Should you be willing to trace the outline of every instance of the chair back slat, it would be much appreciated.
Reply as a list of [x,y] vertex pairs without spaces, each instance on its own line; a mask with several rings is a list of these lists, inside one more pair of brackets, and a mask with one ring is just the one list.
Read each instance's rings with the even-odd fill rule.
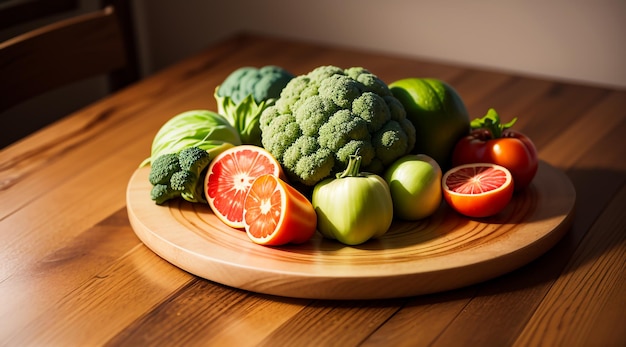
[[113,7],[109,6],[101,10],[47,25],[0,43],[0,112],[45,92],[68,84],[99,75],[106,75],[125,68],[128,63],[124,37]]

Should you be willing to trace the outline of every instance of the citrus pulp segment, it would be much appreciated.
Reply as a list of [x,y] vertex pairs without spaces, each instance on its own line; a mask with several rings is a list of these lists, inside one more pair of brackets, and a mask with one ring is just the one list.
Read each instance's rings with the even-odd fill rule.
[[486,163],[477,163],[457,166],[449,170],[442,178],[442,187],[445,200],[450,206],[458,212],[470,217],[485,217],[497,214],[504,209],[511,199],[513,194],[514,187],[511,172],[507,169],[498,165]]
[[205,179],[205,195],[212,210],[221,221],[234,228],[243,228],[243,203],[249,189],[255,179],[264,174],[283,176],[281,166],[271,154],[261,147],[250,145],[243,145],[231,148],[219,154],[210,164]]
[[266,174],[256,178],[249,190],[244,202],[243,223],[247,234],[252,241],[259,244],[276,246],[291,243],[303,243],[312,237],[316,229],[316,223],[315,212],[312,205],[306,197],[275,175]]

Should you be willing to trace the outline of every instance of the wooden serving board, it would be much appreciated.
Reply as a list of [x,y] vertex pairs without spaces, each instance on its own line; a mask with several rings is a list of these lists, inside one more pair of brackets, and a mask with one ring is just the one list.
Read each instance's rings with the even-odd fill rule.
[[433,216],[418,222],[395,222],[383,237],[358,246],[345,246],[336,241],[323,239],[318,233],[306,244],[271,248],[253,244],[244,232],[224,225],[211,211],[207,204],[193,204],[178,200],[163,206],[156,205],[150,198],[149,168],[139,168],[131,178],[127,190],[127,208],[131,225],[143,243],[161,257],[180,268],[200,277],[229,286],[261,293],[290,297],[328,299],[367,299],[411,296],[449,290],[480,282],[509,272],[531,261],[551,248],[569,229],[575,201],[575,191],[571,182],[564,173],[542,161],[535,179],[526,191],[517,195],[501,214],[485,219],[469,219],[456,213],[444,203]]

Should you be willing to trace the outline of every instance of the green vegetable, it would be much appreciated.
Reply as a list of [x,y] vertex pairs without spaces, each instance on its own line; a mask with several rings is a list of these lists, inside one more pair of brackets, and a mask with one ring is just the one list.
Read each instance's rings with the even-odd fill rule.
[[328,178],[315,185],[312,195],[312,203],[317,215],[317,230],[326,237],[348,245],[356,245],[385,234],[391,225],[393,217],[393,204],[389,188],[383,178],[375,174],[359,171],[362,158],[358,155],[351,155],[346,169],[335,178]]
[[207,151],[198,147],[189,147],[185,148],[178,153],[169,153],[163,154],[155,158],[152,162],[148,179],[153,186],[151,190],[151,199],[160,205],[169,200],[181,197],[190,202],[194,202],[207,203],[204,193],[204,178],[208,167],[212,159],[225,150],[234,146],[228,143],[222,144]]
[[285,172],[292,181],[311,187],[322,180],[345,169],[351,155],[358,150],[365,170],[374,173],[379,173],[396,159],[410,152],[415,144],[415,128],[406,117],[406,112],[402,104],[393,96],[385,83],[372,73],[361,67],[353,67],[345,70],[335,66],[321,66],[305,75],[297,76],[286,85],[276,103],[265,110],[261,116],[262,145],[281,163]]
[[216,90],[216,95],[220,97],[230,97],[234,103],[237,104],[244,100],[248,95],[252,95],[255,101],[258,103],[272,99],[277,99],[285,85],[294,77],[291,73],[280,67],[269,65],[260,68],[250,67],[242,67],[232,72]]
[[163,184],[167,184],[170,180],[173,173],[180,171],[180,163],[177,154],[168,153],[158,157],[153,161],[149,175],[149,181],[152,185]]
[[164,124],[158,131],[153,140],[150,157],[144,160],[140,166],[144,166],[149,164],[158,157],[164,154],[176,154],[186,148],[193,147],[197,147],[204,150],[209,150],[213,148],[219,147],[225,143],[236,145],[240,145],[241,141],[238,133],[234,127],[222,116],[214,112],[206,110],[191,110],[179,114],[173,117]]
[[217,102],[219,114],[223,115],[238,132],[243,144],[261,145],[261,134],[259,126],[259,117],[263,110],[275,102],[284,87],[294,76],[281,67],[268,65],[258,69],[254,67],[243,67],[234,71],[215,89],[214,96]]
[[174,190],[167,184],[158,184],[153,186],[151,190],[151,199],[155,201],[159,205],[163,205],[166,201],[180,197],[180,192]]

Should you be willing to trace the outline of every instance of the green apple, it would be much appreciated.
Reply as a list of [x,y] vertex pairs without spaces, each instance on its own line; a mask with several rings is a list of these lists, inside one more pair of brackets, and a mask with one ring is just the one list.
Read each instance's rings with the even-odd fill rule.
[[393,202],[394,216],[404,220],[414,221],[428,217],[434,213],[440,205],[442,200],[442,190],[441,185],[442,175],[442,171],[436,160],[429,156],[424,154],[410,154],[402,157],[395,161],[384,173],[384,179],[388,183]]

